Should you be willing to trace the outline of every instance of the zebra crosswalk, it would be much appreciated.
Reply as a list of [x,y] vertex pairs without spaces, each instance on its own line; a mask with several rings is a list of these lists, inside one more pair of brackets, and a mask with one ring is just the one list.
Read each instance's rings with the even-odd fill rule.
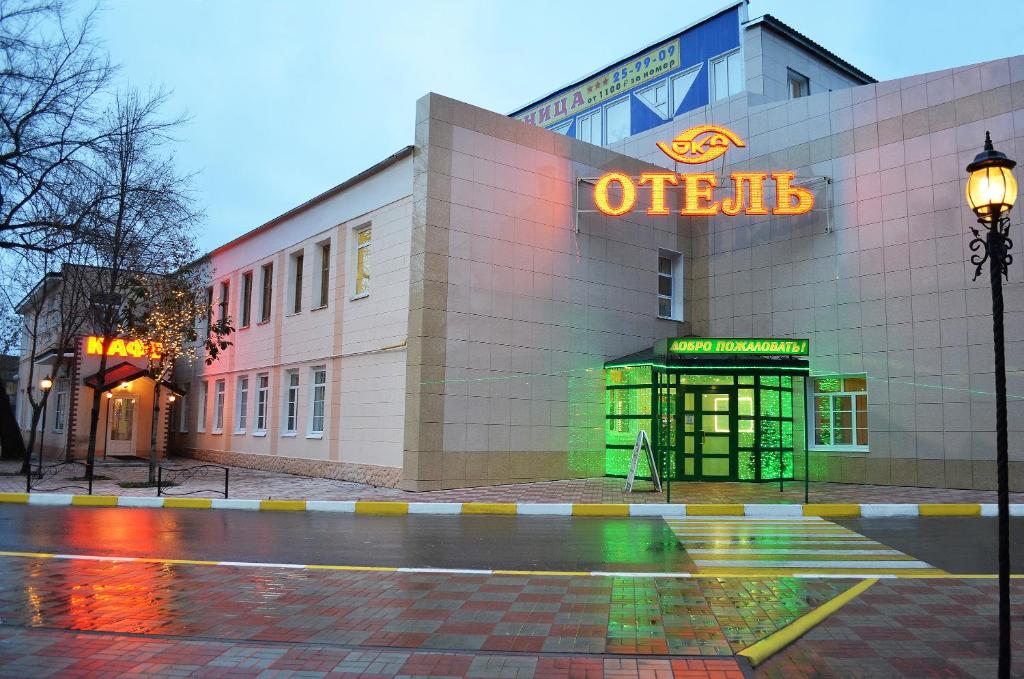
[[769,518],[698,516],[665,519],[700,573],[709,575],[739,573],[755,575],[825,574],[942,574],[940,569],[833,522],[817,517]]

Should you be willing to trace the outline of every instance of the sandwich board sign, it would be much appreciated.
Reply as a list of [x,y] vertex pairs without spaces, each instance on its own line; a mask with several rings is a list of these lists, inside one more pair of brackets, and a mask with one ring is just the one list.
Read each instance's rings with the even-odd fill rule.
[[654,455],[650,441],[646,431],[641,430],[638,432],[632,455],[629,470],[626,481],[624,492],[633,492],[633,487],[636,475],[638,464],[642,450],[646,451],[648,461],[654,485],[657,492],[662,492],[662,487]]

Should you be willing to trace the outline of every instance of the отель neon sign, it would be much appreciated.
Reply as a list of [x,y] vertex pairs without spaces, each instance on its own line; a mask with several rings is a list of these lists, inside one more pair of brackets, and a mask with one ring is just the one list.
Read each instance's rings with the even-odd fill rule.
[[87,336],[85,344],[85,354],[90,355],[104,355],[118,357],[131,357],[138,358],[147,357],[154,360],[161,358],[162,345],[156,342],[149,343],[136,339],[111,338],[105,348],[102,336]]
[[[678,213],[683,216],[748,215],[798,215],[807,213],[814,208],[814,194],[806,188],[793,185],[795,173],[786,171],[768,172],[731,172],[732,195],[717,200],[718,176],[712,172],[680,173],[668,171],[653,171],[640,174],[637,180],[624,172],[609,172],[600,177],[595,184],[593,197],[597,209],[605,215],[620,216],[633,211],[637,204],[638,187],[650,186],[651,199],[645,213],[652,216],[669,216],[672,212],[665,201],[671,187],[679,187],[682,206]],[[657,146],[675,161],[690,164],[704,163],[724,155],[730,145],[742,147],[746,144],[732,131],[712,124],[688,129],[676,136],[670,146],[660,141]],[[770,207],[765,202],[764,188],[770,176],[775,185],[776,203]],[[611,196],[613,187],[617,196]]]

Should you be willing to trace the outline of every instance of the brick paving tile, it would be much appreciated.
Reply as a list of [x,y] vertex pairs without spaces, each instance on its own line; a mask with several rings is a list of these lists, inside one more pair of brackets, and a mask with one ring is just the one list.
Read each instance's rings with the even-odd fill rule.
[[[791,679],[863,677],[922,679],[932,678],[988,678],[996,675],[998,586],[995,580],[908,580],[880,581],[790,646],[757,668],[755,676],[766,679]],[[1012,640],[1017,676],[1024,676],[1024,626],[1015,623]],[[899,611],[925,606],[922,602],[957,613],[944,618],[901,615]],[[1013,581],[1011,587],[1014,619],[1019,622],[1024,616],[1024,582]]]
[[[838,579],[774,578],[748,580],[587,577],[531,577],[238,568],[171,564],[7,558],[0,576],[0,617],[7,625],[118,633],[420,650],[537,653],[590,653],[681,656],[695,655],[728,657],[848,588],[855,580]],[[283,660],[280,648],[241,646],[206,663],[241,669],[267,669]],[[474,601],[473,596],[497,589],[512,596],[503,602]],[[146,646],[152,656],[130,658],[134,662],[158,662],[168,651],[158,646]],[[75,660],[96,660],[93,653]]]
[[[550,503],[660,503],[666,501],[666,493],[646,492],[623,493],[623,479],[607,478],[574,479],[440,491],[411,492],[350,482],[230,467],[230,494],[232,498],[248,499],[384,500],[422,502],[527,502]],[[822,503],[936,503],[995,502],[995,491],[985,491],[811,482],[810,501]],[[802,482],[789,482],[782,494],[774,484],[675,482],[672,486],[672,502],[677,503],[802,503],[804,495]],[[118,483],[145,480],[148,468],[143,464],[97,464],[97,473],[111,478],[94,482],[94,494],[156,496],[152,488],[121,488]],[[24,477],[14,475],[20,463],[3,461],[0,465],[0,492],[24,492]],[[220,481],[189,481],[174,492],[221,488]],[[196,460],[172,458],[168,464],[179,466],[199,464]],[[1024,502],[1024,493],[1010,493],[1010,502]],[[42,486],[43,490],[67,484],[54,482]],[[205,492],[194,496],[217,497],[219,493]],[[86,492],[82,490],[65,490],[60,492]],[[649,487],[640,482],[637,489]]]
[[[105,679],[115,677],[215,677],[219,679],[301,679],[322,677],[364,679],[422,678],[526,679],[744,679],[736,660],[689,660],[651,659],[628,661],[598,657],[447,653],[419,651],[405,653],[341,649],[311,645],[267,647],[254,642],[192,641],[128,637],[102,633],[83,634],[61,630],[27,629],[0,625],[0,677],[56,677],[78,679]],[[113,652],[122,657],[96,660],[96,656]],[[149,653],[152,647],[160,648],[161,653]],[[253,658],[262,660],[256,663],[241,662]],[[149,656],[141,661],[135,656]]]

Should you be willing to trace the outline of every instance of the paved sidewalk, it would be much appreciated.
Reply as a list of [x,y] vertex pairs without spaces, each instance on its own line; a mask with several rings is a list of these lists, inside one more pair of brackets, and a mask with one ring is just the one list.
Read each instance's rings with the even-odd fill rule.
[[437,573],[396,573],[128,562],[3,558],[0,576],[0,618],[6,625],[239,641],[277,642],[452,652],[547,653],[730,657],[852,586],[858,579],[756,578],[750,579],[476,575]]
[[[937,580],[881,580],[797,641],[757,668],[756,676],[768,679],[792,679],[870,677],[925,679],[931,677],[988,679],[996,676],[998,584],[996,580]],[[1012,643],[1016,672],[1011,676],[1024,676],[1024,582],[1016,580],[1011,583],[1014,622]]]
[[744,675],[734,659],[624,659],[595,656],[451,653],[384,650],[352,650],[313,644],[237,643],[207,640],[188,640],[17,628],[0,626],[0,677],[18,678],[73,677],[77,679],[132,677],[238,679],[256,677],[263,679],[316,679],[327,676],[339,679],[389,679],[394,677],[432,679],[463,677],[475,679],[692,679],[743,679]]
[[[328,479],[314,478],[230,467],[230,497],[240,499],[381,500],[421,502],[529,502],[552,503],[664,503],[667,494],[649,491],[650,483],[637,482],[639,492],[623,493],[623,479],[601,477],[416,493]],[[811,482],[809,499],[814,503],[990,503],[996,501],[995,491],[983,491]],[[803,503],[804,493],[803,482],[787,482],[783,493],[777,484],[676,482],[672,486],[672,503],[708,503]],[[93,492],[102,495],[155,496],[154,488],[121,488],[119,482],[146,480],[146,465],[119,466],[97,465],[97,473],[112,478],[95,482]],[[3,461],[0,465],[0,492],[24,492],[24,476],[11,475],[20,467],[18,463]],[[174,494],[206,488],[194,497],[217,497],[223,479],[209,478],[171,489]],[[84,486],[84,482],[48,480],[41,485],[41,492],[70,483]],[[175,458],[169,464],[183,466],[201,464],[195,460]],[[1024,493],[1010,493],[1010,503],[1024,502]],[[82,493],[86,491],[71,489],[57,492]]]

